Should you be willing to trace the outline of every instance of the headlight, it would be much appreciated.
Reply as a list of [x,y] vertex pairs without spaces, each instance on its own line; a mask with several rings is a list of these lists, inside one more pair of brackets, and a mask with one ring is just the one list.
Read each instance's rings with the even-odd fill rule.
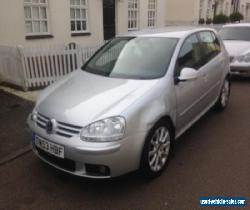
[[250,62],[250,53],[247,53],[244,57],[244,62]]
[[86,141],[99,142],[105,142],[116,141],[122,138],[124,134],[125,130],[125,119],[122,117],[112,117],[110,118],[104,119],[93,123],[83,128],[80,135],[82,140]]
[[235,57],[235,61],[236,60],[239,62],[250,62],[250,53],[245,54],[247,55],[243,55]]

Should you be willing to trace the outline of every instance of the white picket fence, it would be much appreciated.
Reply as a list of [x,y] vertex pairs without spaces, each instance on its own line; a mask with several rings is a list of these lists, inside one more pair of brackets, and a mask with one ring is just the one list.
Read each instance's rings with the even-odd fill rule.
[[26,90],[30,88],[37,88],[44,87],[52,83],[63,76],[68,74],[83,65],[86,60],[104,43],[100,43],[93,47],[89,47],[78,45],[62,45],[27,47],[12,47],[0,46],[0,80],[19,86]]

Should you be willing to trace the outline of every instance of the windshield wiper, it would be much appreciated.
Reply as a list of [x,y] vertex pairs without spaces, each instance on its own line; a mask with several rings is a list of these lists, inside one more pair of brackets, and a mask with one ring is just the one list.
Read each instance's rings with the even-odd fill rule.
[[98,75],[105,76],[106,77],[110,77],[110,72],[99,71],[99,70],[88,67],[84,68],[81,68],[82,70],[88,72],[88,73],[92,73]]

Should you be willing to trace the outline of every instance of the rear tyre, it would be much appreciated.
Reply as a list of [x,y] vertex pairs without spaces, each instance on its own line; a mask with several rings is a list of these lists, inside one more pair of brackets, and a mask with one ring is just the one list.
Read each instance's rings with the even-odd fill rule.
[[173,134],[172,128],[171,124],[167,121],[160,120],[154,127],[153,127],[146,138],[141,160],[140,170],[143,176],[147,178],[154,178],[159,176],[163,172],[166,167],[169,158],[172,150]]
[[222,111],[228,106],[230,93],[231,87],[231,86],[229,78],[226,78],[223,84],[220,94],[219,98],[215,105],[215,109],[218,111]]

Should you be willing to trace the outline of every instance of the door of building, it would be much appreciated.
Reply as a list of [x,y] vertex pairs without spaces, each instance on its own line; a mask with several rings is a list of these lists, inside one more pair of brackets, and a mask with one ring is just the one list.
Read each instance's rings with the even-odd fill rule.
[[114,37],[115,35],[115,0],[103,0],[103,17],[104,35],[104,40],[108,40]]

